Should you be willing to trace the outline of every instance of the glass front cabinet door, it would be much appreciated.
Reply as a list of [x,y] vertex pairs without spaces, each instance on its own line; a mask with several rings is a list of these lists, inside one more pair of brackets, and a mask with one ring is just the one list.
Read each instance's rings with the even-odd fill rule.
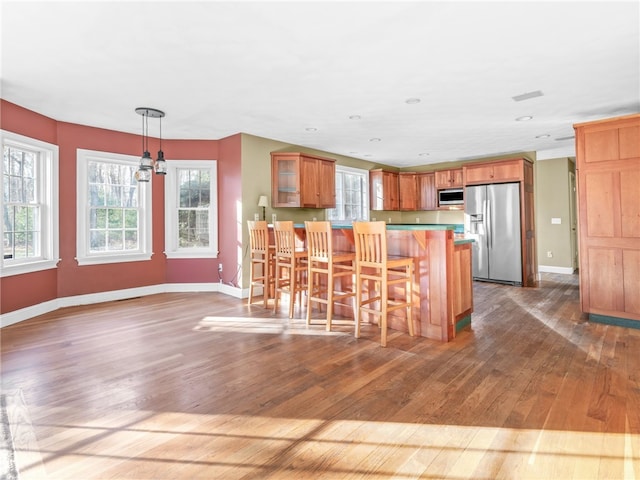
[[272,152],[271,156],[272,164],[272,207],[277,208],[287,207],[308,208],[335,208],[335,160],[293,152]]

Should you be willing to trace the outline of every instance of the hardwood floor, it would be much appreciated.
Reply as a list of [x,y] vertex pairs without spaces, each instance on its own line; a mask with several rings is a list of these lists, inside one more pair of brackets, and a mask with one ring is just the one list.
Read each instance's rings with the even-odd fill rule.
[[292,321],[284,308],[275,316],[258,301],[254,305],[217,293],[165,294],[108,303],[64,309],[1,329],[2,390],[9,401],[8,415],[15,438],[20,479],[403,479],[640,478],[640,331],[586,322],[579,309],[577,276],[543,274],[540,288],[522,288],[483,283],[474,284],[475,309],[471,327],[447,345],[390,331],[387,348],[380,348],[377,327],[364,325],[361,339],[354,339],[351,324],[337,321],[333,332],[325,332],[321,313],[314,313],[318,323],[306,328],[304,310],[297,309]]

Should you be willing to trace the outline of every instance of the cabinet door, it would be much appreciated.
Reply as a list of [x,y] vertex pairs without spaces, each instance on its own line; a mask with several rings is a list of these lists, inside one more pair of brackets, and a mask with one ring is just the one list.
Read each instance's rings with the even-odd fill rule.
[[272,158],[272,203],[273,207],[300,207],[300,187],[299,160],[299,156],[283,155],[274,155]]
[[370,206],[371,210],[398,210],[399,206],[398,190],[398,173],[385,171],[378,169],[369,171],[370,179]]
[[388,210],[390,211],[399,209],[399,195],[398,174],[394,172],[384,172],[383,179],[384,188],[385,192],[384,199],[384,210]]
[[464,169],[460,168],[458,169],[450,170],[450,186],[453,187],[462,187],[463,185],[463,170]]
[[449,188],[451,184],[450,178],[451,179],[449,170],[435,171],[435,181],[437,189],[444,188]]
[[498,182],[515,181],[519,181],[523,179],[523,170],[522,161],[510,161],[512,162],[496,163],[493,167],[491,174],[491,179]]
[[300,189],[301,195],[300,206],[304,208],[317,208],[319,201],[318,178],[318,161],[314,158],[302,156],[300,162],[300,182],[301,186]]
[[417,208],[417,188],[416,173],[400,173],[398,178],[399,194],[399,209],[406,211],[415,211]]
[[417,210],[437,210],[437,192],[435,184],[435,174],[431,172],[432,173],[417,174],[417,197],[418,199]]
[[318,174],[317,182],[318,194],[318,208],[335,208],[336,204],[335,183],[335,162],[332,161],[318,160],[317,170]]
[[523,179],[523,172],[522,160],[493,163],[489,163],[482,165],[473,165],[464,167],[464,181],[466,185],[494,183],[518,181]]
[[382,171],[370,171],[369,175],[370,183],[370,210],[383,210],[384,207],[383,202],[384,197],[383,196],[383,181],[382,183],[383,176]]

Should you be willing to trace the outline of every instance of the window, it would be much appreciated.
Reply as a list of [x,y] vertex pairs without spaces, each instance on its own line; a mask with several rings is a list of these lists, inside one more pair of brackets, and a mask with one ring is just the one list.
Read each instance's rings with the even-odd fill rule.
[[217,223],[217,168],[216,161],[168,160],[167,165],[167,173],[165,183],[165,253],[168,258],[216,258],[218,254]]
[[77,149],[77,260],[79,265],[85,265],[150,260],[152,253],[151,228],[151,184],[139,184],[135,179],[139,158],[133,156]]
[[1,194],[2,204],[2,213],[1,234],[3,242],[3,255],[0,261],[0,276],[7,276],[55,268],[59,260],[58,215],[58,146],[5,131],[0,131],[3,154]]
[[355,220],[368,220],[369,216],[369,178],[367,170],[353,168],[341,166],[336,166],[336,208],[327,210],[327,218],[334,222],[344,221],[351,222]]

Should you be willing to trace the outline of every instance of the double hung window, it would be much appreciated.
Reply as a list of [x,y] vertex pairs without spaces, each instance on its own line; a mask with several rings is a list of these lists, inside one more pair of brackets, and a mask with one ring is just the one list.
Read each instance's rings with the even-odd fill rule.
[[3,243],[3,255],[0,261],[0,277],[54,268],[59,260],[58,213],[58,146],[5,131],[0,131],[3,153],[1,195],[2,208],[1,236]]
[[327,209],[327,219],[334,222],[351,222],[355,220],[367,220],[369,217],[369,180],[368,171],[366,170],[342,166],[336,166],[336,207],[332,209]]
[[138,183],[134,177],[138,167],[139,157],[78,149],[77,160],[77,260],[79,265],[110,263],[149,260],[152,254],[151,227],[151,184]]
[[167,164],[167,173],[165,181],[165,252],[168,258],[216,258],[218,253],[217,210],[217,183],[216,162],[211,160],[169,160]]

